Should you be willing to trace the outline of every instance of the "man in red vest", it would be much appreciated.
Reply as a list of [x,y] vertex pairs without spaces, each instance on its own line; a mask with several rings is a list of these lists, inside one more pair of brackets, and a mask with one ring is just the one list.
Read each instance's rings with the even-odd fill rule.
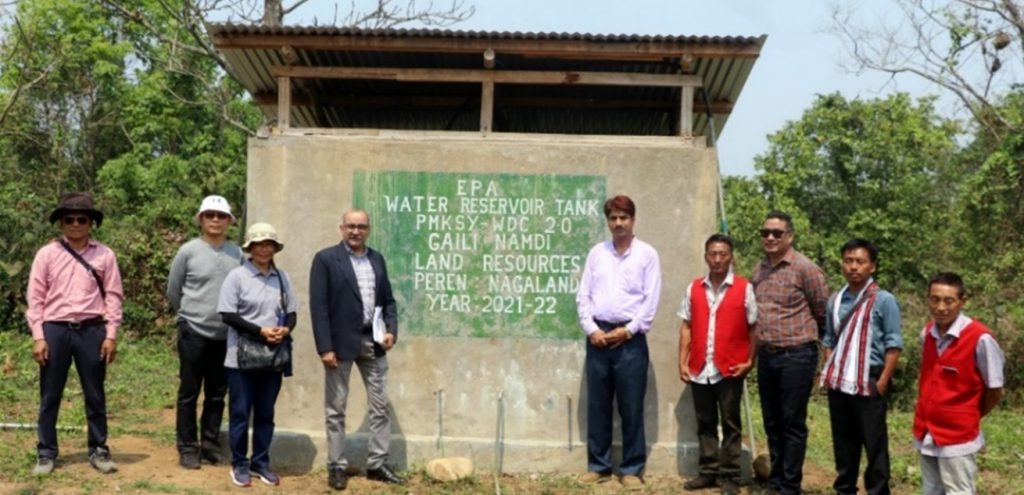
[[975,454],[984,447],[984,436],[980,429],[980,420],[993,409],[1003,395],[1005,357],[990,332],[983,324],[961,313],[965,300],[964,286],[960,275],[944,272],[933,277],[929,284],[928,306],[933,320],[924,327],[922,334],[922,359],[919,382],[919,392],[913,427],[916,446],[921,455],[922,487],[924,495],[955,494],[974,494],[977,471]]
[[[729,236],[714,233],[705,243],[705,258],[709,271],[707,276],[696,278],[688,288],[678,314],[683,319],[680,327],[679,360],[680,379],[691,386],[696,417],[700,450],[698,477],[686,482],[683,487],[688,490],[698,490],[720,485],[721,493],[731,495],[740,493],[739,488],[742,425],[740,407],[745,377],[752,368],[756,347],[755,326],[758,312],[753,287],[746,279],[732,273],[733,243]],[[718,411],[722,413],[722,442],[718,437]]]

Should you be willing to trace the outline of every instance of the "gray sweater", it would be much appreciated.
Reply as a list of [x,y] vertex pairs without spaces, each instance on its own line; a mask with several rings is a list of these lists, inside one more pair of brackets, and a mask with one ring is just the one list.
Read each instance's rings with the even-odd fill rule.
[[218,248],[213,247],[201,238],[195,238],[184,244],[177,253],[171,265],[166,294],[172,306],[180,318],[186,321],[197,334],[215,340],[225,340],[227,336],[227,328],[216,309],[223,281],[229,272],[240,265],[242,258],[241,248],[227,240]]

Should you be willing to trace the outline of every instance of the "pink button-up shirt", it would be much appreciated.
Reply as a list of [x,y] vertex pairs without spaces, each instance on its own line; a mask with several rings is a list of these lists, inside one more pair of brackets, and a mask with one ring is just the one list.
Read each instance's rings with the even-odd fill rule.
[[648,332],[652,325],[659,300],[661,284],[660,263],[658,255],[652,246],[634,237],[628,251],[621,255],[617,253],[611,240],[605,241],[594,246],[588,254],[577,296],[577,307],[580,324],[588,336],[598,330],[594,318],[610,322],[628,321],[627,330],[634,334]]
[[106,320],[106,337],[113,340],[122,321],[122,308],[123,294],[121,278],[114,253],[110,248],[90,238],[85,250],[78,253],[93,267],[103,280],[106,298],[102,297],[95,277],[78,261],[57,242],[51,242],[40,249],[35,256],[30,275],[27,296],[28,308],[26,315],[34,340],[43,340],[43,323],[47,321],[81,321],[101,316]]

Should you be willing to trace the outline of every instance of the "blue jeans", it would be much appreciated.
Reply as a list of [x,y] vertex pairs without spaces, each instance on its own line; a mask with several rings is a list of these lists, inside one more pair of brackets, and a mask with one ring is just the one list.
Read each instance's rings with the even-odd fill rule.
[[785,495],[799,494],[801,490],[802,471],[806,450],[808,431],[806,423],[807,410],[818,360],[817,343],[772,350],[762,346],[758,354],[758,384],[764,422],[771,459],[770,485]]
[[623,453],[619,472],[623,475],[642,475],[646,460],[646,447],[644,425],[644,399],[647,386],[647,376],[649,353],[645,335],[639,334],[614,349],[593,347],[587,340],[585,365],[587,380],[587,426],[588,470],[593,472],[608,473],[612,471],[611,454],[613,418],[612,406],[613,398],[617,400],[621,420]]
[[[274,429],[274,408],[282,383],[282,372],[255,371],[227,369],[229,396],[229,441],[232,453],[232,466],[250,466],[254,469],[269,469],[269,451]],[[252,418],[252,456],[251,461],[247,458],[248,436],[248,429],[250,417]]]

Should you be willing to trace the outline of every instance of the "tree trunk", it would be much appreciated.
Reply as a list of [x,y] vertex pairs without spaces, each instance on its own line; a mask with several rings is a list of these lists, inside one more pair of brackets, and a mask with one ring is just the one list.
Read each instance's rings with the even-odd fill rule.
[[264,0],[264,11],[262,21],[263,26],[271,26],[278,27],[282,25],[284,12],[283,11],[282,0]]

